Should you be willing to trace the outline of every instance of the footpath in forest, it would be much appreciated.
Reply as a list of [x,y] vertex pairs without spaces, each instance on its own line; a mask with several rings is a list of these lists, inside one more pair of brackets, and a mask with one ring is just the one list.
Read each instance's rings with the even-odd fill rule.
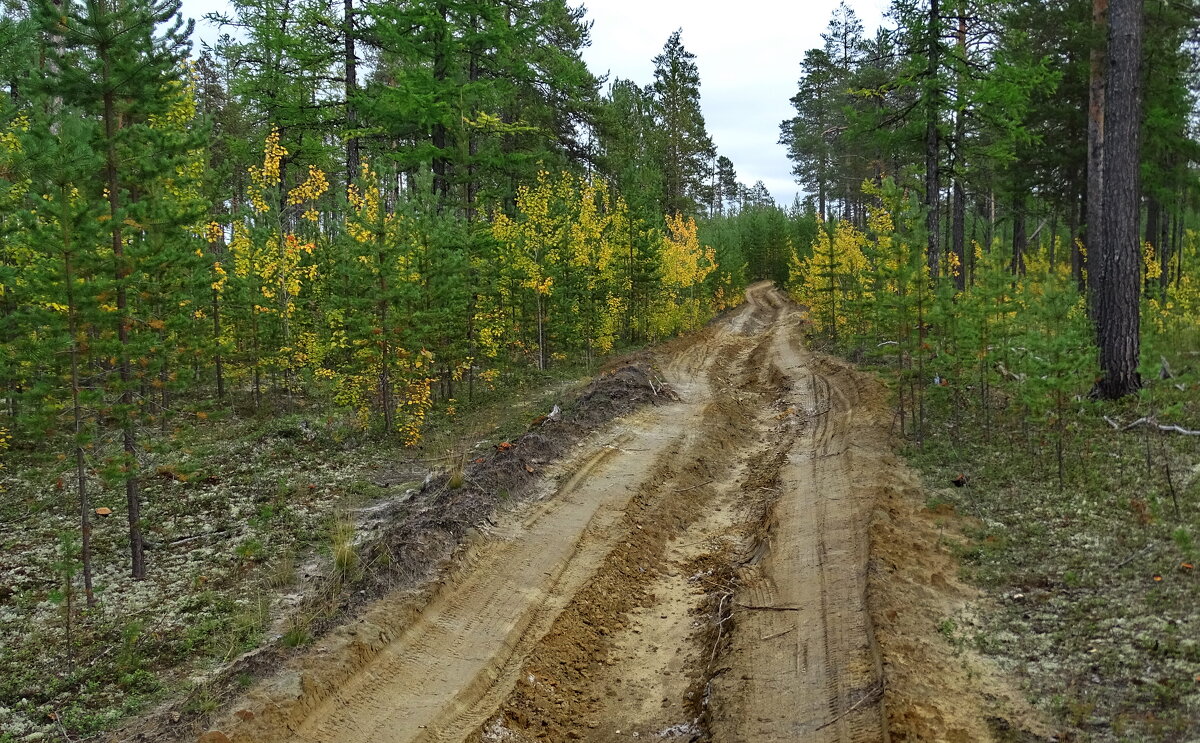
[[936,631],[937,618],[969,599],[912,476],[892,452],[888,393],[876,379],[803,346],[804,313],[772,284],[751,286],[746,302],[705,329],[660,350],[660,367],[675,403],[643,407],[583,440],[542,475],[535,497],[478,533],[416,607],[411,592],[388,596],[250,689],[200,740],[314,743],[661,739],[740,741],[1037,740],[1047,735],[998,676],[973,666]]

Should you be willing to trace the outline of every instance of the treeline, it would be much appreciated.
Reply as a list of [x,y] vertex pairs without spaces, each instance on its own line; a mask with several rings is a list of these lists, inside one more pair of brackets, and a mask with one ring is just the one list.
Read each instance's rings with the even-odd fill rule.
[[[798,254],[790,264],[788,285],[794,297],[808,308],[813,333],[855,357],[882,360],[895,370],[899,430],[921,441],[927,433],[930,405],[939,405],[939,419],[951,418],[957,426],[969,415],[990,439],[993,429],[1035,431],[1052,444],[1053,463],[1061,487],[1078,402],[1101,376],[1095,338],[1086,303],[1065,262],[1053,263],[1052,242],[1028,254],[1023,271],[1014,274],[1007,251],[973,244],[971,281],[961,291],[949,280],[931,281],[927,259],[926,211],[917,194],[886,178],[882,186],[865,188],[875,202],[868,205],[866,224],[861,228],[846,220],[821,223],[809,254]],[[1144,359],[1138,368],[1148,377],[1162,377],[1166,387],[1195,385],[1196,376],[1185,353],[1200,344],[1200,288],[1186,274],[1168,295],[1148,289],[1141,304]],[[1200,269],[1200,239],[1189,229],[1181,246],[1187,270]],[[1157,283],[1160,266],[1149,251],[1138,261],[1149,282]],[[1152,410],[1166,395],[1149,389],[1143,397]],[[951,274],[961,270],[952,254],[947,261]]]
[[1024,276],[1032,262],[1043,260],[1050,269],[1068,271],[1085,305],[1102,372],[1094,393],[1117,398],[1140,387],[1139,308],[1149,298],[1179,313],[1188,302],[1173,302],[1172,295],[1188,292],[1187,219],[1196,212],[1200,154],[1194,127],[1197,84],[1196,47],[1200,10],[1195,3],[1158,0],[1074,0],[1056,3],[897,0],[890,5],[889,24],[868,37],[856,15],[843,3],[834,13],[820,47],[805,53],[794,105],[797,116],[782,123],[782,140],[820,218],[870,232],[871,209],[885,207],[878,195],[887,178],[919,198],[924,220],[921,237],[927,272],[935,287],[948,281],[959,293],[978,283],[985,272],[978,256],[1000,252],[1010,274]]
[[592,361],[618,347],[650,342],[699,325],[742,295],[748,256],[767,249],[759,237],[717,250],[701,243],[697,219],[770,199],[764,189],[740,186],[728,158],[718,158],[700,113],[698,68],[676,32],[669,38],[646,87],[618,79],[606,88],[581,60],[590,29],[583,12],[560,0],[377,3],[235,2],[230,15],[210,18],[233,32],[191,54],[191,27],[172,0],[38,1],[8,7],[0,24],[0,231],[0,384],[5,392],[0,447],[59,447],[68,464],[80,529],[75,555],[91,605],[89,493],[118,486],[125,490],[133,576],[143,577],[141,474],[154,463],[145,441],[185,420],[198,426],[215,411],[258,414],[321,406],[355,415],[363,428],[417,445],[427,421],[525,369]]

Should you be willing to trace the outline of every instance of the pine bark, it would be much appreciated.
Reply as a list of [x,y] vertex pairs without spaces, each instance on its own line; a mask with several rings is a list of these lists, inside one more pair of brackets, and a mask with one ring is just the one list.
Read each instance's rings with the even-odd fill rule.
[[[444,122],[437,122],[432,129],[432,144],[435,152],[432,161],[434,195],[438,198],[440,207],[446,207],[450,194],[450,160],[448,152],[449,142],[448,130]],[[433,76],[439,85],[443,85],[449,77],[451,35],[448,29],[449,22],[448,9],[445,5],[439,4],[436,11],[439,29],[433,53]]]
[[953,149],[953,174],[951,251],[957,258],[958,270],[954,278],[955,287],[959,291],[964,291],[966,283],[967,263],[965,253],[965,223],[966,209],[962,170],[963,166],[961,149],[965,138],[965,105],[964,96],[965,74],[967,48],[966,44],[967,28],[967,20],[965,8],[960,3],[957,42],[960,70],[958,79]]
[[1101,269],[1095,302],[1102,377],[1094,391],[1100,398],[1115,399],[1135,392],[1142,386],[1138,370],[1140,345],[1139,310],[1142,269],[1139,241],[1141,106],[1142,93],[1141,60],[1144,0],[1113,0],[1109,7],[1109,43],[1104,115],[1103,234],[1100,259]]
[[[145,577],[144,545],[140,528],[140,498],[135,441],[129,330],[131,322],[127,298],[128,268],[124,251],[124,242],[120,209],[120,184],[118,176],[118,156],[116,150],[116,136],[119,125],[114,89],[108,84],[103,95],[103,119],[106,145],[105,162],[105,174],[109,205],[109,217],[111,225],[111,244],[115,264],[117,321],[118,325],[120,395],[122,439],[127,471],[125,477],[132,577],[139,580]],[[114,75],[107,58],[104,63],[104,79],[111,81]]]
[[[358,127],[358,117],[355,99],[358,91],[356,43],[354,20],[354,0],[344,0],[344,35],[346,116],[347,128],[353,132]],[[347,139],[346,164],[346,183],[350,185],[357,176],[360,168],[360,147],[359,138],[352,133]]]
[[1104,161],[1106,76],[1107,55],[1104,42],[1108,21],[1109,0],[1093,0],[1093,29],[1098,39],[1091,52],[1088,120],[1087,139],[1087,200],[1085,222],[1085,243],[1087,254],[1084,261],[1088,291],[1088,307],[1094,325],[1098,320],[1096,298],[1103,268],[1101,260],[1104,204]]
[[939,151],[940,147],[938,127],[939,103],[937,76],[939,70],[940,32],[939,0],[930,0],[928,19],[928,50],[927,85],[925,151],[926,178],[925,189],[926,224],[928,236],[927,259],[931,278],[936,279],[939,274],[940,256],[939,231],[940,227],[939,200],[940,192]]

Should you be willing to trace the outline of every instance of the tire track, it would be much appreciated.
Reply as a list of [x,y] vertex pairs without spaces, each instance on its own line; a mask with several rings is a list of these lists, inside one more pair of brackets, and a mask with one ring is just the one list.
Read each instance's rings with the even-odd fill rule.
[[623,740],[632,735],[716,741],[886,741],[878,695],[879,663],[866,610],[865,583],[869,494],[854,484],[864,476],[856,450],[855,379],[828,372],[798,340],[804,314],[781,291],[763,282],[748,288],[746,303],[688,341],[677,341],[662,367],[682,402],[640,411],[592,440],[562,470],[562,481],[521,515],[511,516],[472,549],[467,560],[409,625],[340,687],[309,695],[321,701],[284,719],[242,725],[230,738],[238,743],[428,743],[434,741]]

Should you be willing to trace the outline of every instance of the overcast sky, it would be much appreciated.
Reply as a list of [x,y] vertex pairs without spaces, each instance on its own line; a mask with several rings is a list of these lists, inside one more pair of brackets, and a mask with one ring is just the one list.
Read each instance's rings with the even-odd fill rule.
[[[584,56],[593,72],[627,78],[644,85],[652,81],[653,61],[673,31],[682,27],[682,43],[695,56],[700,75],[702,104],[707,126],[719,153],[732,159],[740,181],[750,185],[761,179],[779,204],[789,205],[798,191],[784,147],[778,144],[780,122],[794,115],[789,99],[796,93],[800,62],[806,50],[823,44],[820,36],[839,0],[591,0],[585,3],[593,21],[592,44]],[[887,0],[848,0],[870,36],[880,23]]]
[[[592,0],[585,2],[592,25],[592,45],[583,55],[593,72],[631,79],[644,86],[652,80],[653,61],[672,32],[681,27],[684,46],[697,57],[705,122],[719,152],[732,160],[740,180],[749,185],[761,179],[779,203],[789,205],[797,191],[783,146],[778,145],[779,123],[793,114],[788,100],[795,92],[803,52],[821,44],[820,36],[839,0]],[[197,31],[204,39],[215,39],[215,30],[198,20],[206,11],[227,9],[225,0],[183,0],[183,13],[197,18]],[[880,24],[888,0],[847,0],[862,21],[868,35]]]

